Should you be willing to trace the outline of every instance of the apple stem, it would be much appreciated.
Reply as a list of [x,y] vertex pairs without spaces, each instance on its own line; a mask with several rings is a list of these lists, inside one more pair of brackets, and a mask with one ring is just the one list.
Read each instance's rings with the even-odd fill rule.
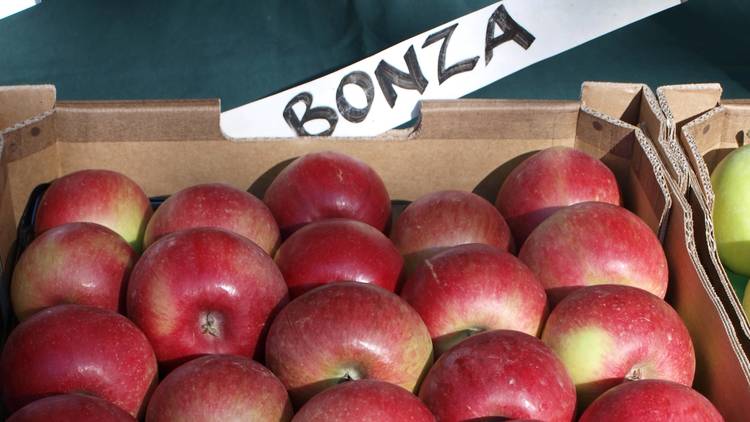
[[347,370],[338,382],[339,384],[355,380],[358,380],[362,378],[360,373],[353,369],[351,370]]
[[633,368],[628,374],[625,378],[630,381],[636,381],[642,379],[643,376],[641,368]]
[[205,320],[201,327],[203,334],[208,334],[212,336],[217,337],[219,333],[218,321],[214,317],[210,311],[205,316]]

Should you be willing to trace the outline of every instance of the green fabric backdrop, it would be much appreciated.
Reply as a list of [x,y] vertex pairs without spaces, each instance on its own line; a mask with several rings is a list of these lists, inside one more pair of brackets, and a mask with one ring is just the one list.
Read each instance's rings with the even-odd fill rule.
[[[208,0],[148,1],[44,0],[40,5],[0,21],[0,84],[55,83],[60,99],[185,98],[221,98],[224,110],[257,99],[348,64],[409,37],[488,4],[491,0],[442,0],[212,1]],[[726,97],[750,97],[750,34],[747,24],[750,13],[748,0],[691,0],[685,4],[622,29],[523,70],[474,93],[472,97],[520,98],[577,98],[582,80],[634,81],[652,85],[710,81],[723,83]]]

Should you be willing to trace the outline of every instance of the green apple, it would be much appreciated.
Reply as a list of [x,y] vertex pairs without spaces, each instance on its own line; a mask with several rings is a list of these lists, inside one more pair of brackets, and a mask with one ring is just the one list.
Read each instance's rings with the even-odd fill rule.
[[[746,286],[742,303],[742,305],[746,315],[749,319],[750,317],[750,286]],[[750,284],[750,281],[747,283]]]
[[711,179],[715,196],[713,208],[713,219],[718,250],[722,263],[733,272],[746,276],[750,276],[750,149],[747,145],[733,151],[722,160],[713,172]]

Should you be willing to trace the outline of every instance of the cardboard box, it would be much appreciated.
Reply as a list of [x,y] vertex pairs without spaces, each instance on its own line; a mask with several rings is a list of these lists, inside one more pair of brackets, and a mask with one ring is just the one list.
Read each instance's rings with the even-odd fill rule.
[[711,185],[710,174],[722,159],[731,151],[744,144],[750,135],[750,100],[721,100],[722,87],[717,84],[699,84],[697,85],[679,85],[662,87],[658,90],[665,112],[670,115],[676,129],[675,136],[687,154],[694,175],[688,200],[696,216],[696,221],[703,221],[703,227],[696,240],[699,253],[709,276],[716,287],[725,290],[723,300],[738,333],[745,353],[750,354],[750,326],[741,305],[741,300],[737,295],[719,258],[713,232],[712,211],[714,195]]
[[[391,131],[377,138],[318,138],[225,140],[219,131],[219,101],[55,102],[53,86],[11,87],[0,90],[0,120],[10,127],[2,133],[2,156],[0,160],[0,251],[5,261],[14,242],[14,229],[33,187],[64,174],[84,168],[106,168],[123,172],[140,184],[150,196],[168,194],[195,183],[222,181],[261,195],[267,185],[290,159],[311,151],[337,150],[367,161],[383,178],[394,200],[411,200],[434,190],[457,189],[473,191],[492,201],[508,171],[535,151],[557,145],[573,146],[603,160],[617,175],[626,207],[637,213],[664,242],[671,272],[668,298],[687,324],[694,341],[698,360],[695,387],[710,398],[728,420],[740,420],[750,413],[750,365],[741,347],[734,327],[701,266],[694,249],[691,212],[682,197],[675,166],[671,161],[666,169],[659,152],[643,131],[634,125],[649,120],[638,101],[638,117],[630,108],[637,94],[615,97],[609,103],[602,84],[585,84],[580,101],[461,100],[424,102],[416,128]],[[649,134],[659,133],[662,127],[652,121],[645,126]]]

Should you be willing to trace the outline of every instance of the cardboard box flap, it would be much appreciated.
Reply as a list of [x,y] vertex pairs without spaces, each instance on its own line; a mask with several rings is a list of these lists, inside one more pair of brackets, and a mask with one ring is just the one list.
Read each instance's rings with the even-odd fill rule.
[[613,117],[631,125],[638,125],[640,118],[641,101],[643,88],[643,84],[627,83],[601,82],[586,81],[581,84],[581,103],[590,108]]
[[[670,187],[673,193],[673,203],[665,249],[670,269],[670,287],[668,298],[685,322],[693,338],[696,351],[696,377],[694,385],[712,400],[726,420],[736,421],[745,420],[750,411],[750,401],[736,398],[750,396],[750,365],[726,310],[709,280],[700,262],[694,241],[693,216],[688,204],[670,180]],[[696,310],[711,308],[717,312],[700,312]]]
[[84,102],[58,102],[55,112],[55,123],[58,140],[65,142],[106,142],[131,141],[177,141],[186,139],[199,140],[223,140],[219,126],[220,108],[220,100],[171,100],[169,101],[106,101]]
[[0,86],[0,134],[16,125],[23,125],[26,120],[32,119],[44,113],[50,112],[54,107],[56,99],[56,88],[52,85],[21,85],[19,86]]
[[669,175],[683,193],[687,190],[687,180],[686,169],[688,165],[686,158],[677,144],[668,134],[668,124],[657,99],[652,90],[646,84],[634,83],[584,82],[582,86],[581,101],[586,106],[635,126],[640,127],[648,137],[652,140],[664,162]]
[[706,198],[708,209],[712,209],[714,196],[710,180],[710,174],[723,158],[733,150],[743,145],[750,140],[750,102],[744,101],[722,101],[722,105],[714,108],[683,126],[680,132],[680,139],[684,147],[689,153],[691,164],[696,171],[701,189]]
[[694,84],[672,85],[662,86],[657,89],[657,96],[663,111],[668,120],[678,126],[694,118],[718,105],[722,94],[722,88],[720,84],[716,83],[707,83],[705,84]]
[[737,145],[731,142],[727,147],[722,146],[722,140],[727,138],[723,135],[725,131],[725,117],[726,111],[723,106],[719,106],[705,113],[681,127],[678,138],[687,152],[691,165],[695,172],[700,190],[705,199],[708,210],[713,207],[714,195],[711,185],[710,175],[717,163]]
[[640,129],[613,117],[581,105],[576,132],[576,147],[600,159],[612,169],[618,179],[618,183],[623,189],[623,200],[625,207],[635,211],[652,229],[663,240],[671,203],[671,199],[666,181],[666,172],[652,142]]
[[411,137],[420,138],[467,139],[523,139],[572,139],[575,135],[575,123],[579,108],[579,101],[529,100],[496,100],[468,99],[459,101],[449,100],[433,100],[423,101],[420,105],[419,121]]
[[722,100],[722,106],[726,109],[727,113],[726,122],[722,136],[721,145],[733,145],[736,147],[744,146],[746,144],[750,144],[750,100],[738,101]]

